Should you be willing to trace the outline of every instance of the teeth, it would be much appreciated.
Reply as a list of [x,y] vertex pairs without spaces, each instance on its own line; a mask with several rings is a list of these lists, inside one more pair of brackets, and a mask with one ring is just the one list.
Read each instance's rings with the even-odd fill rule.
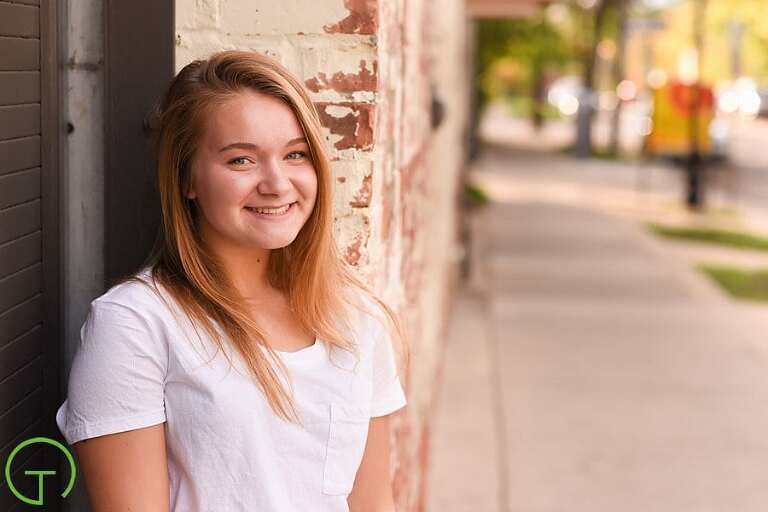
[[259,213],[270,214],[280,214],[284,213],[289,209],[291,205],[289,204],[280,208],[267,208],[247,207],[251,210]]

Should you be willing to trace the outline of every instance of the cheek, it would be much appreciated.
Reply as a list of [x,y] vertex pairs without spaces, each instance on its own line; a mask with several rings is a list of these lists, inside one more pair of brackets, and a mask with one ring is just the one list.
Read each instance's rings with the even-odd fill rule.
[[198,189],[199,202],[209,217],[215,217],[228,214],[229,210],[237,207],[247,195],[248,186],[235,178],[216,173],[209,173],[208,175],[202,176],[198,183],[200,185]]
[[302,176],[301,185],[303,190],[302,191],[305,196],[309,198],[315,199],[317,195],[318,183],[318,179],[314,169],[310,168],[306,174],[307,175]]

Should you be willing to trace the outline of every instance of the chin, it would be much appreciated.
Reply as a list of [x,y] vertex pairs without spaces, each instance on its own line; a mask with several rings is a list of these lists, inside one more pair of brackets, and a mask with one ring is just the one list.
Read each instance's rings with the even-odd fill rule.
[[296,236],[291,237],[285,237],[277,239],[273,239],[260,241],[260,243],[256,243],[257,246],[264,249],[280,249],[285,247],[291,244],[295,240]]

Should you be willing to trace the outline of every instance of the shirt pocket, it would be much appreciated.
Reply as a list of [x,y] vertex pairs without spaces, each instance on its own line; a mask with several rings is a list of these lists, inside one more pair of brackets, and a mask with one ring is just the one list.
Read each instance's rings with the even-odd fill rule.
[[357,471],[361,463],[365,448],[370,420],[368,407],[331,402],[330,407],[331,415],[323,477],[322,493],[330,495],[336,495],[349,494],[352,489]]

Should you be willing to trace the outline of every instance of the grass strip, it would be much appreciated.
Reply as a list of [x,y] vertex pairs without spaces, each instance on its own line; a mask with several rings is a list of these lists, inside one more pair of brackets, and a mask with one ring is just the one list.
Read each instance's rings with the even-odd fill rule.
[[647,224],[651,231],[657,235],[667,238],[679,239],[694,242],[713,243],[738,248],[764,251],[768,251],[768,238],[744,232],[728,230],[701,228],[685,228],[669,226],[653,223]]
[[751,270],[728,266],[705,264],[700,264],[697,268],[710,277],[729,293],[733,296],[738,298],[759,301],[768,301],[768,269]]

